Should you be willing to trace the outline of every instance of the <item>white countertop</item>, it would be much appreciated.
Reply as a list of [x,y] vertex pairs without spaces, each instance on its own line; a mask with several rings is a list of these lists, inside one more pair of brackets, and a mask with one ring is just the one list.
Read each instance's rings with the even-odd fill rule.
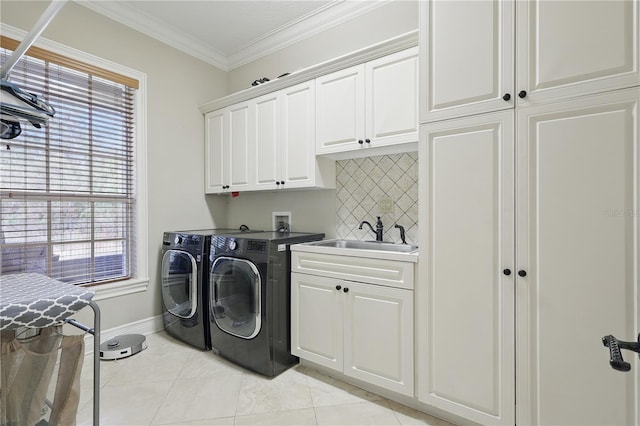
[[313,245],[313,243],[302,243],[290,245],[290,250],[296,251],[327,254],[340,256],[361,257],[388,260],[418,263],[419,251],[410,252],[408,253],[379,250],[358,249],[348,248],[343,248]]

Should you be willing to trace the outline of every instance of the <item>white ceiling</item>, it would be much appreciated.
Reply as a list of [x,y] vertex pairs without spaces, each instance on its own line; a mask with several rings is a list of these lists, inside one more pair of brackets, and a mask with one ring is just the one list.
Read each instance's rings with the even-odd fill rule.
[[80,4],[226,71],[236,68],[375,8],[384,5],[387,1],[359,0],[262,0],[258,1],[240,0],[158,0],[110,1],[76,0]]

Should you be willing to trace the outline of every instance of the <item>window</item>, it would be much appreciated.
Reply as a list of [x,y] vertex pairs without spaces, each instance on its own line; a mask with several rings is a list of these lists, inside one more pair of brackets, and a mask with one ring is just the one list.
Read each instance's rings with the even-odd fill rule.
[[[56,109],[56,115],[41,129],[22,123],[22,133],[15,139],[3,140],[0,149],[0,221],[1,273],[36,272],[73,284],[93,284],[133,278],[136,274],[136,129],[136,80],[39,49],[32,48],[18,63],[11,73],[9,80],[27,91],[37,94]],[[5,61],[18,44],[3,37],[0,58]]]

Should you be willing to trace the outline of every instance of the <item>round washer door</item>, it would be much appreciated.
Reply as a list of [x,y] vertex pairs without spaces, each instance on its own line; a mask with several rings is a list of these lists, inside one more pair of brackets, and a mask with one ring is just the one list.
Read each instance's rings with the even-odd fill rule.
[[172,314],[181,318],[190,318],[196,314],[197,306],[197,264],[196,260],[190,253],[179,250],[167,250],[164,254],[162,260],[162,297],[165,308]]
[[250,339],[256,336],[261,328],[261,278],[258,270],[254,263],[243,259],[221,256],[215,260],[211,268],[210,279],[211,290],[210,295],[210,301],[211,317],[222,331],[241,338]]

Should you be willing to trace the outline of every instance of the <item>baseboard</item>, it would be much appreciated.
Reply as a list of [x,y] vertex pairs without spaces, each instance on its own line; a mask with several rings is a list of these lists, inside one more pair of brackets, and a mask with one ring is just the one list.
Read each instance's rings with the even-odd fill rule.
[[[141,320],[121,326],[116,327],[106,330],[101,330],[100,341],[103,343],[108,340],[120,335],[131,334],[137,334],[148,335],[160,331],[164,329],[162,315],[159,315]],[[92,355],[94,347],[93,342],[93,335],[87,333],[85,337],[85,355]]]

